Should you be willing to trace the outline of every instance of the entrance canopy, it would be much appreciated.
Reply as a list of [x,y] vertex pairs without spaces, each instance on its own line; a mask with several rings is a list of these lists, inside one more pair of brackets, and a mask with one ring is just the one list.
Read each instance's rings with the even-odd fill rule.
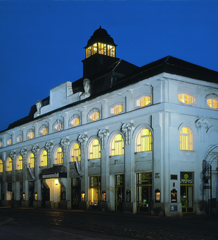
[[57,178],[67,178],[67,170],[65,166],[53,166],[52,168],[44,169],[43,168],[41,175],[40,173],[40,178],[42,179]]

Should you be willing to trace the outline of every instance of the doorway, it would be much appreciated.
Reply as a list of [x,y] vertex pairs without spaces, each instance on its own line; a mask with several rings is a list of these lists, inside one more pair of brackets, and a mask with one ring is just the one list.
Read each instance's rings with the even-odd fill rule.
[[101,177],[99,176],[93,176],[95,177],[90,177],[90,181],[89,196],[89,208],[92,209],[98,209],[99,207],[99,203],[101,199],[100,189],[101,181]]
[[116,175],[115,178],[116,182],[115,183],[115,210],[117,211],[121,211],[122,209],[122,202],[124,202],[124,175]]
[[79,209],[79,203],[81,200],[81,182],[80,178],[71,178],[71,205],[72,209]]
[[28,182],[29,188],[28,187],[29,191],[29,206],[32,207],[33,207],[33,202],[35,197],[34,190],[34,181],[30,181]]
[[50,189],[46,186],[44,182],[42,180],[41,188],[41,192],[42,196],[41,194],[42,198],[42,207],[46,208],[44,207],[46,207],[45,203],[46,201],[50,201]]

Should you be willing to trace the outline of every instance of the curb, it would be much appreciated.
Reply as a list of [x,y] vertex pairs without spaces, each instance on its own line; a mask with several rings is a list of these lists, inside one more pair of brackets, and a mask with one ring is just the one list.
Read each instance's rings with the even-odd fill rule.
[[6,220],[0,222],[0,227],[13,221],[15,219],[11,218],[7,218]]

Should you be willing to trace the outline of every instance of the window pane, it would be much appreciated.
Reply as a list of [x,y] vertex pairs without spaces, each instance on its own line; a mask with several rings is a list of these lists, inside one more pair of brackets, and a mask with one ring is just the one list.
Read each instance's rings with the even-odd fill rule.
[[92,140],[89,146],[89,159],[96,159],[101,158],[101,149],[99,141],[97,139],[93,139],[95,140]]

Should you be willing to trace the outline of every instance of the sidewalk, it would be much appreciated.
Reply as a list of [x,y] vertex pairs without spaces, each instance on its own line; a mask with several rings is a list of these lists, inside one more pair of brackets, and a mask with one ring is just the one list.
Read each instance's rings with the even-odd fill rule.
[[4,225],[5,224],[7,224],[13,221],[15,219],[8,217],[4,216],[0,216],[0,227]]

